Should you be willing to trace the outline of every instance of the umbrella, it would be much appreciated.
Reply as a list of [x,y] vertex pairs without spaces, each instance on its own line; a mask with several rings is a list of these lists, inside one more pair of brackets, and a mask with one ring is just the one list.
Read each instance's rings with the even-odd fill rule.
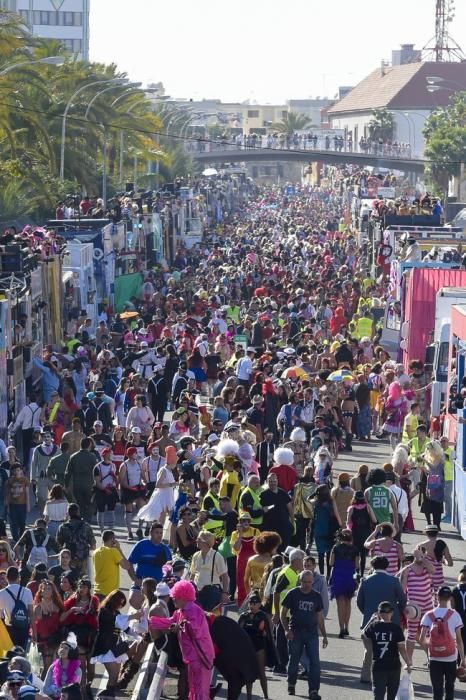
[[120,314],[120,318],[124,320],[126,320],[134,318],[140,315],[139,314],[139,313],[135,311],[125,311]]
[[346,369],[340,369],[342,370],[337,370],[331,373],[327,378],[328,381],[336,382],[349,381],[354,381],[354,377],[353,373]]
[[202,173],[202,175],[208,177],[218,175],[218,171],[214,168],[206,168]]
[[282,378],[294,379],[298,378],[299,379],[308,378],[308,373],[301,367],[297,366],[293,366],[286,369],[282,374]]

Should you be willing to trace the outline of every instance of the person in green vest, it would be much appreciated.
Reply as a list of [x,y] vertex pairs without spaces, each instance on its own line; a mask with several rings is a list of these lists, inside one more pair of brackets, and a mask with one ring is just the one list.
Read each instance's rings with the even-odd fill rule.
[[418,504],[420,507],[424,498],[426,486],[426,475],[420,470],[424,463],[423,455],[428,441],[427,434],[427,427],[423,424],[419,424],[416,430],[416,437],[409,441],[407,446],[409,453],[411,463],[414,463],[414,468],[411,473],[411,479],[413,488],[417,488],[419,493]]
[[402,443],[407,444],[408,442],[416,437],[416,431],[419,424],[419,420],[420,406],[418,402],[412,402],[410,406],[410,410],[404,419],[402,437]]
[[251,517],[251,526],[261,529],[263,522],[264,509],[261,504],[260,497],[262,490],[259,477],[255,475],[249,475],[247,486],[241,491],[239,499],[239,508],[240,512],[247,512]]
[[449,441],[447,436],[440,437],[440,443],[445,456],[444,471],[444,505],[445,513],[442,519],[442,522],[451,523],[452,507],[453,476],[454,451],[449,445]]
[[299,574],[303,569],[303,565],[305,552],[296,548],[287,548],[284,555],[288,554],[289,563],[283,567],[277,577],[273,595],[273,623],[276,627],[276,646],[279,664],[274,669],[274,673],[279,674],[285,674],[288,661],[288,646],[283,627],[280,622],[280,610],[282,602],[288,592],[297,586]]
[[396,499],[394,494],[389,488],[385,486],[386,474],[384,469],[378,468],[370,471],[368,482],[371,485],[365,491],[365,496],[367,501],[374,513],[378,523],[392,522],[396,529],[398,526],[398,512]]
[[232,321],[236,324],[239,324],[240,320],[240,307],[236,305],[235,305],[233,301],[227,308],[226,306],[226,313],[227,319]]
[[225,531],[224,524],[224,518],[221,512],[219,497],[220,481],[216,478],[213,477],[209,479],[208,485],[208,489],[202,501],[201,510],[208,514],[207,520],[201,529],[212,532],[218,542],[223,539]]
[[357,320],[356,329],[356,335],[358,339],[366,337],[372,339],[374,332],[374,324],[372,315],[370,310],[366,309],[363,316],[362,316]]

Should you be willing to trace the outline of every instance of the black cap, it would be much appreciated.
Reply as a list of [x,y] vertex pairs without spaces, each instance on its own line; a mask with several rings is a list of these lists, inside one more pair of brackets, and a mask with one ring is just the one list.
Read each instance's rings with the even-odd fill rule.
[[438,597],[446,598],[452,596],[452,591],[450,587],[446,586],[442,586],[438,589],[437,593]]

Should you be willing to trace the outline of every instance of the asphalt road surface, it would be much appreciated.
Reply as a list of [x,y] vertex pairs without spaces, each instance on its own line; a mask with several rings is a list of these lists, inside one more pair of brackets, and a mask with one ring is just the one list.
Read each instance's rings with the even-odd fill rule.
[[[355,602],[349,628],[350,636],[342,641],[338,637],[339,630],[336,611],[336,604],[332,600],[326,624],[329,642],[327,649],[321,651],[321,686],[320,693],[323,700],[367,700],[373,696],[370,686],[361,684],[359,680],[363,649],[360,639],[360,614],[356,607]],[[373,440],[369,443],[354,441],[352,453],[342,453],[337,460],[333,470],[337,473],[344,471],[355,474],[360,463],[366,463],[371,467],[380,466],[389,459],[389,445],[384,441]],[[453,584],[460,568],[465,564],[466,554],[466,544],[451,526],[447,525],[442,530],[442,537],[447,543],[454,561],[454,567],[445,569],[447,583]],[[412,675],[416,699],[433,697],[424,652],[417,647],[414,656],[414,669]],[[417,510],[417,502],[413,501],[416,532],[402,535],[405,552],[409,553],[420,539],[422,529],[425,525],[424,516]],[[134,543],[128,542],[123,517],[123,508],[118,504],[116,514],[116,532],[124,553],[128,555]],[[274,676],[269,673],[269,699],[280,700],[287,695],[287,687],[286,678]],[[96,666],[95,690],[106,685],[102,666]],[[308,697],[307,681],[297,680],[296,697]],[[129,590],[130,580],[125,571],[121,571],[121,588],[125,593]],[[455,698],[466,697],[466,684],[457,684]],[[254,697],[262,698],[259,682],[254,684]],[[94,525],[98,546],[101,542],[98,528]],[[167,694],[172,695],[172,682],[167,684]],[[226,697],[225,684],[218,697]],[[30,515],[32,519],[37,516],[37,512]]]

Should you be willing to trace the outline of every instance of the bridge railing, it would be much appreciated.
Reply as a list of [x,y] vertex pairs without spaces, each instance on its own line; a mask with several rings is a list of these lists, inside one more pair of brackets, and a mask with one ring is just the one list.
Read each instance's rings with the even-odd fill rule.
[[347,154],[351,153],[396,158],[407,160],[415,157],[409,144],[368,142],[361,144],[353,144],[347,141],[335,140],[331,138],[327,140],[320,138],[314,139],[302,138],[297,142],[286,143],[260,136],[254,140],[250,138],[247,142],[242,137],[236,141],[221,141],[217,142],[200,139],[196,141],[192,140],[185,142],[185,151],[190,154],[198,154],[222,151],[236,151],[240,150],[250,152],[256,150],[299,151],[337,153]]

